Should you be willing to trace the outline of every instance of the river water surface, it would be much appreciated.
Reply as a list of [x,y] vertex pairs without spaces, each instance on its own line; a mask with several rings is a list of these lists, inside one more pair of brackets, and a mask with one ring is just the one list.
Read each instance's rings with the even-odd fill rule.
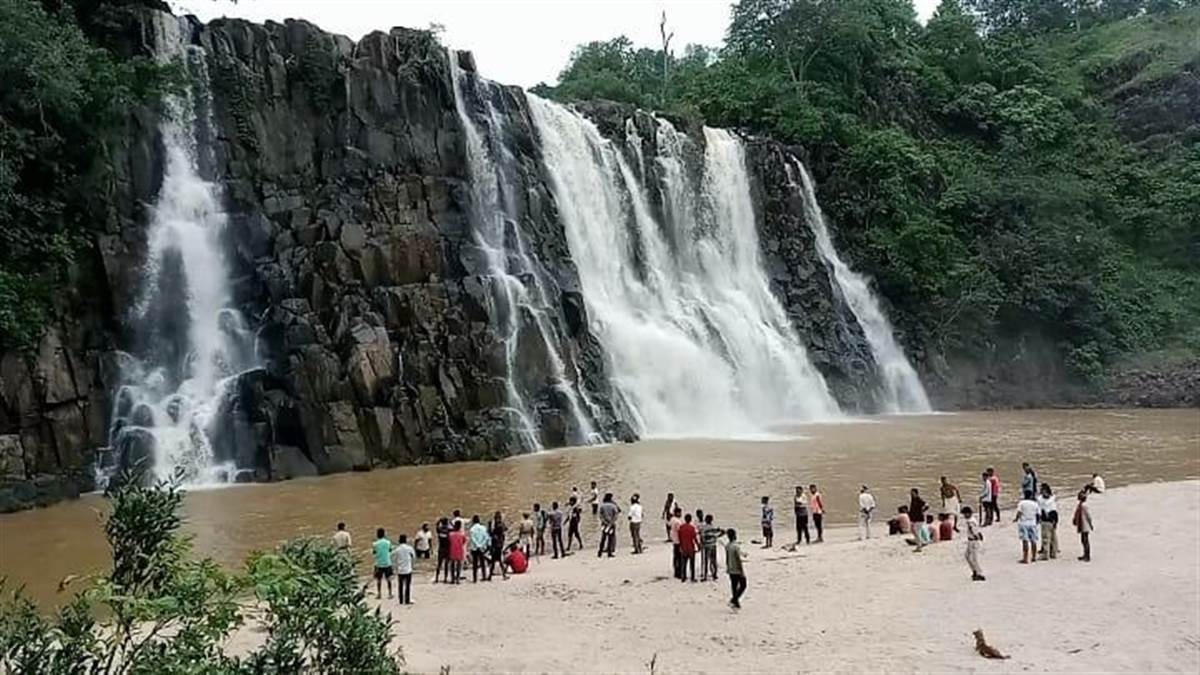
[[[574,485],[586,496],[591,479],[615,494],[624,508],[634,490],[643,495],[650,537],[661,534],[657,518],[668,490],[675,491],[683,507],[715,513],[720,524],[757,531],[759,497],[768,494],[776,504],[778,541],[787,543],[792,526],[790,496],[796,484],[818,483],[824,492],[830,524],[852,523],[859,484],[870,484],[884,516],[906,499],[909,488],[918,487],[934,505],[938,477],[944,474],[959,485],[966,503],[973,503],[981,469],[994,465],[1002,478],[1006,497],[1012,499],[1023,461],[1029,461],[1064,500],[1098,470],[1109,486],[1200,477],[1200,410],[1185,410],[1074,410],[989,412],[879,417],[838,424],[806,425],[785,431],[791,436],[780,440],[649,440],[631,444],[545,452],[498,462],[409,467],[190,492],[185,499],[186,531],[194,536],[197,553],[237,566],[248,553],[300,535],[327,535],[338,520],[346,521],[359,549],[368,546],[376,527],[410,532],[457,507],[467,515],[502,510],[511,520],[534,501],[564,500]],[[106,501],[96,494],[38,510],[0,516],[0,573],[46,606],[63,602],[55,588],[65,575],[103,571],[109,558],[101,527]],[[585,517],[585,543],[594,544],[592,518]],[[627,532],[620,532],[619,545],[628,546]]]

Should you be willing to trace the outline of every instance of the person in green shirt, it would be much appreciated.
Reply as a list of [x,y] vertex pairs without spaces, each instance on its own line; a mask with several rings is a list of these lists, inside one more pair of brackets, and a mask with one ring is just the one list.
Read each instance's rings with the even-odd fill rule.
[[726,568],[731,584],[732,597],[729,604],[734,608],[740,608],[740,598],[747,588],[747,582],[743,565],[743,556],[736,532],[732,527],[725,531],[726,540],[724,544],[726,555]]
[[372,545],[372,553],[374,564],[374,576],[377,587],[377,597],[382,597],[382,583],[385,579],[389,598],[393,598],[392,582],[393,570],[391,557],[392,545],[386,536],[384,528],[378,528],[376,532],[377,538]]

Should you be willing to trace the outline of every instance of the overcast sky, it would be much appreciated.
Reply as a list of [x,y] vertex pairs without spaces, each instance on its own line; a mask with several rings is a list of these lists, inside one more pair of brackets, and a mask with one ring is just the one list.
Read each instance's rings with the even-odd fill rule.
[[[445,26],[444,41],[454,48],[473,50],[480,70],[488,79],[529,87],[543,80],[553,84],[576,44],[626,35],[637,45],[657,47],[660,43],[659,24],[661,12],[666,11],[669,29],[676,33],[671,45],[680,53],[685,44],[721,45],[728,22],[731,0],[239,0],[172,0],[176,13],[192,13],[204,20],[230,15],[257,21],[304,18],[327,30],[357,39],[368,32],[399,26],[426,28],[433,22]],[[939,0],[914,0],[921,20],[928,18]]]

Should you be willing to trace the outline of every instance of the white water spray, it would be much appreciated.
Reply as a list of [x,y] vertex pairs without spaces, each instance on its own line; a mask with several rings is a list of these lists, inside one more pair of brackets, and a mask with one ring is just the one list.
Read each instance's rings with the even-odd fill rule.
[[[505,387],[509,408],[516,414],[520,427],[518,431],[527,449],[542,449],[538,428],[531,418],[527,395],[518,383],[519,357],[524,332],[532,330],[550,375],[551,384],[563,397],[575,436],[566,440],[576,444],[603,442],[590,420],[596,408],[587,399],[585,390],[567,378],[565,364],[558,347],[561,338],[549,316],[550,304],[545,291],[544,273],[539,264],[528,255],[524,235],[513,211],[512,178],[505,173],[504,120],[483,90],[491,84],[461,72],[453,52],[450,59],[457,114],[465,131],[467,163],[471,188],[470,220],[474,243],[483,254],[487,276],[480,279],[489,290],[505,354]],[[470,115],[463,90],[464,84],[475,86],[487,113],[486,139]]]
[[[708,129],[699,182],[688,169],[688,153],[699,155],[691,140],[661,121],[657,141],[661,185],[651,187],[639,180],[618,148],[601,136],[595,125],[572,110],[527,94],[547,170],[573,256],[577,264],[593,330],[606,350],[616,396],[640,433],[653,436],[755,436],[779,422],[833,418],[840,412],[770,289],[759,260],[757,233],[741,143],[725,132]],[[664,217],[656,220],[646,197],[650,189],[661,189]]]
[[192,78],[188,92],[168,98],[160,128],[165,154],[165,169],[148,236],[148,250],[142,292],[133,320],[146,349],[140,360],[130,357],[122,368],[123,385],[116,394],[109,443],[116,453],[131,452],[136,444],[151,443],[152,474],[161,480],[180,474],[186,484],[199,485],[231,481],[236,470],[232,461],[216,462],[210,439],[212,417],[219,411],[234,375],[259,365],[254,348],[254,336],[231,303],[228,273],[218,237],[226,224],[217,187],[199,176],[198,102],[207,102],[208,80],[204,51],[186,44],[183,20],[163,13],[156,14],[157,57],[161,62],[185,65]]
[[[834,280],[863,331],[880,372],[884,391],[884,405],[887,412],[930,412],[932,408],[917,374],[894,337],[892,326],[884,314],[866,279],[853,271],[842,261],[833,244],[821,209],[817,200],[813,180],[801,162],[795,160],[787,166],[789,179],[793,186],[802,191],[805,218],[814,235],[819,253],[832,269]],[[798,173],[799,185],[795,182]]]

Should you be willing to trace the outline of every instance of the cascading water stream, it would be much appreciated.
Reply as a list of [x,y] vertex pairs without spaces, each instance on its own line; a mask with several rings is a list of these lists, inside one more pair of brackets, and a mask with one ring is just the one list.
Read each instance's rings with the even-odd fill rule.
[[[527,94],[547,170],[593,324],[592,329],[604,347],[617,400],[636,430],[650,436],[754,436],[781,422],[838,417],[839,410],[819,373],[812,367],[780,304],[773,296],[759,260],[757,231],[741,143],[725,132],[708,129],[699,180],[689,168],[688,157],[700,155],[692,140],[661,121],[657,136],[659,185],[650,186],[632,170],[619,148],[601,136],[594,124],[572,110]],[[647,198],[651,190],[661,190],[664,216],[657,220]]]
[[[567,440],[578,445],[603,441],[591,422],[595,407],[587,399],[585,390],[567,378],[565,363],[559,352],[560,336],[548,316],[549,308],[541,266],[527,254],[524,236],[513,212],[512,179],[504,169],[507,158],[503,137],[504,121],[483,89],[492,85],[462,71],[458,66],[457,55],[452,53],[450,62],[457,114],[465,131],[467,163],[471,188],[470,221],[474,242],[483,255],[486,272],[485,282],[490,291],[497,326],[504,344],[505,360],[505,387],[509,407],[518,417],[519,433],[527,449],[542,448],[537,426],[531,419],[527,393],[518,383],[519,357],[524,332],[531,329],[539,342],[552,385],[563,397],[575,436]],[[487,123],[482,134],[468,109],[463,84],[474,87],[474,92],[485,108]]]
[[165,155],[165,169],[148,236],[142,292],[132,320],[143,351],[139,358],[129,356],[122,365],[122,387],[116,392],[109,441],[116,461],[100,470],[99,482],[105,485],[112,471],[139,461],[148,462],[153,476],[162,479],[178,476],[191,485],[229,482],[236,470],[231,461],[218,462],[210,440],[210,423],[220,408],[234,376],[259,365],[255,349],[255,336],[238,312],[230,306],[229,277],[219,239],[227,220],[221,209],[218,187],[200,177],[200,125],[213,126],[207,104],[208,80],[204,50],[186,44],[184,20],[160,12],[156,16],[156,57],[163,63],[180,63],[191,76],[188,91],[167,98],[160,128]]
[[823,213],[816,198],[814,184],[806,168],[796,159],[787,166],[789,179],[794,189],[801,190],[806,220],[814,235],[819,253],[830,267],[834,280],[863,331],[880,372],[884,392],[884,405],[887,412],[930,412],[932,408],[917,374],[894,337],[892,326],[884,314],[868,283],[867,279],[851,270],[836,251],[829,233]]

